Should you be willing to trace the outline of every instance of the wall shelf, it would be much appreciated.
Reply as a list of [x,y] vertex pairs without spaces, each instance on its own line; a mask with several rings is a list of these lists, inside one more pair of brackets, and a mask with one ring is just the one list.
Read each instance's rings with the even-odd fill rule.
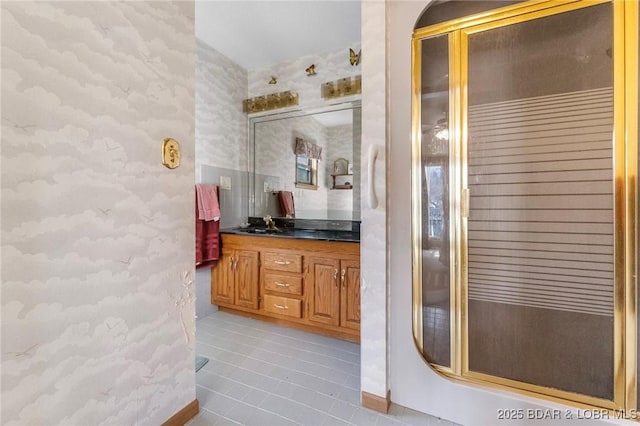
[[339,173],[337,174],[331,174],[333,180],[333,184],[331,188],[331,189],[335,189],[344,190],[352,189],[353,187],[352,183],[348,181],[345,178],[343,183],[336,184],[336,178],[340,177],[344,177],[353,176],[352,174],[343,174]]

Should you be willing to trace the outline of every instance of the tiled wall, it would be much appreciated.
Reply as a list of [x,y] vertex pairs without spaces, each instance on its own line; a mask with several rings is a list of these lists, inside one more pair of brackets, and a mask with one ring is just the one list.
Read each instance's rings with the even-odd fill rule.
[[245,222],[248,216],[248,181],[249,177],[247,172],[225,168],[201,165],[201,174],[202,182],[207,183],[213,183],[219,185],[221,177],[226,177],[230,179],[231,185],[231,189],[225,189],[221,187],[219,191],[219,199],[221,215],[220,224],[221,229],[238,226],[240,223]]
[[[277,217],[281,215],[280,212],[279,203],[275,192],[271,191],[264,191],[265,185],[266,184],[268,188],[283,188],[281,176],[275,176],[256,173],[255,176],[255,187],[256,189],[252,195],[254,203],[255,210],[249,213],[250,216],[258,216],[263,217],[270,214],[273,217]],[[294,203],[297,198],[294,193]]]
[[[194,189],[194,3],[174,2],[1,2],[2,60],[2,310],[2,425],[44,424],[160,424],[195,399],[194,354]],[[160,163],[161,143],[169,136],[181,143],[182,164],[171,171]]]

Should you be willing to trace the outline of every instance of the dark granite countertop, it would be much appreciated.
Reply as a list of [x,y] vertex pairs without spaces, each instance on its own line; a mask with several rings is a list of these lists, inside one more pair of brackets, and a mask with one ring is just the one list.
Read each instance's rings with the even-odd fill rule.
[[360,233],[352,231],[338,230],[312,229],[284,228],[280,228],[280,232],[274,231],[269,231],[264,228],[250,226],[249,228],[227,228],[220,231],[223,234],[232,234],[264,237],[281,238],[315,240],[332,241],[351,242],[360,243]]

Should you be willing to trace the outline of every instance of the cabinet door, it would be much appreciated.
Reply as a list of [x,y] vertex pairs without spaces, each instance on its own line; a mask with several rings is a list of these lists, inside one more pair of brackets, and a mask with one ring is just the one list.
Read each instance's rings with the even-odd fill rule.
[[212,271],[212,281],[211,285],[212,289],[211,293],[213,304],[226,304],[224,305],[234,304],[234,276],[233,272],[234,258],[234,251],[226,251],[223,249],[220,258],[216,264]]
[[339,325],[340,321],[340,305],[339,268],[340,264],[339,260],[322,258],[308,257],[309,266],[307,280],[309,311],[308,317],[310,321],[318,322],[331,325]]
[[234,267],[235,281],[235,305],[254,309],[258,309],[258,302],[259,264],[258,259],[259,253],[255,251],[240,250],[236,250],[235,255]]
[[352,260],[343,260],[341,263],[341,299],[340,304],[341,308],[340,325],[347,328],[359,330],[360,326],[360,266],[358,261]]

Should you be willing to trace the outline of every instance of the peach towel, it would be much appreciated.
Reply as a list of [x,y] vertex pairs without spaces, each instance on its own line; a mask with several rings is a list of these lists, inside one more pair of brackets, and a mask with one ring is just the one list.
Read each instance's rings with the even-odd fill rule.
[[198,219],[206,221],[212,221],[210,220],[218,221],[220,218],[220,209],[218,197],[218,186],[211,184],[196,184],[196,196],[198,211]]
[[[212,264],[212,262],[219,259],[220,251],[220,236],[219,232],[220,220],[208,220],[200,219],[199,191],[196,191],[196,196],[194,201],[196,218],[195,223],[195,235],[196,267],[201,267]],[[217,185],[208,185],[213,188],[217,201],[219,193]]]

